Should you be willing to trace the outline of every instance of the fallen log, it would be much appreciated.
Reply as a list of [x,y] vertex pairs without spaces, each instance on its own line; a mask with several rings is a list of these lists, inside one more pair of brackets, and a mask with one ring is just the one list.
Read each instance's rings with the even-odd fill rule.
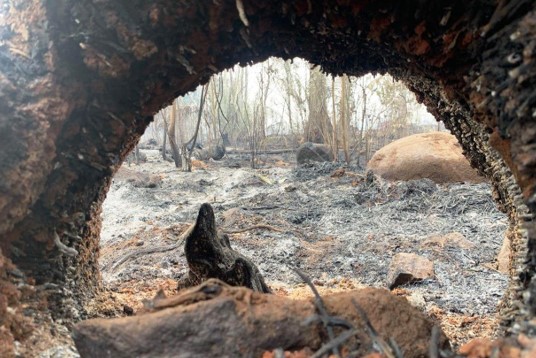
[[[256,150],[256,154],[259,155],[273,155],[278,154],[295,153],[298,148],[284,148],[282,149],[265,149],[267,150],[260,149]],[[226,149],[226,153],[229,154],[251,154],[251,150],[249,149],[227,148]]]
[[[314,351],[319,349],[327,338],[321,321],[316,313],[313,299],[297,300],[255,292],[247,288],[230,286],[218,280],[211,279],[198,286],[185,290],[177,296],[166,298],[156,298],[146,304],[147,312],[136,316],[113,319],[94,319],[81,322],[73,328],[73,339],[82,358],[88,357],[260,357],[263,352],[281,348],[285,350],[297,350],[308,347]],[[340,346],[342,352],[356,351],[359,357],[373,351],[373,341],[365,328],[363,312],[377,333],[387,341],[392,338],[404,353],[404,357],[426,357],[432,333],[433,323],[403,298],[397,297],[382,289],[367,288],[362,290],[331,295],[323,298],[328,313],[352,324],[356,332]],[[449,345],[441,332],[439,342],[441,350]],[[349,328],[334,328],[337,335],[348,334]],[[353,309],[353,300],[363,309],[361,313]]]

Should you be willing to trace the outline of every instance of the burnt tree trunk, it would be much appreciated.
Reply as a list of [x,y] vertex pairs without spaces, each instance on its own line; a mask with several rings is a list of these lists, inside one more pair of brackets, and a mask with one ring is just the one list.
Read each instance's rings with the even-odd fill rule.
[[[100,219],[101,206],[114,174],[160,108],[207,81],[215,73],[239,64],[263,61],[271,55],[285,58],[302,57],[331,74],[360,76],[367,73],[389,73],[406,84],[439,120],[456,135],[469,159],[493,183],[497,199],[509,214],[514,232],[512,282],[502,320],[515,330],[534,331],[530,318],[536,314],[536,229],[533,214],[536,209],[536,124],[534,120],[536,103],[536,4],[531,0],[471,0],[454,2],[445,0],[405,2],[387,1],[334,1],[202,0],[194,2],[127,0],[48,0],[6,1],[0,19],[0,110],[0,248],[7,259],[0,258],[0,287],[33,283],[58,285],[47,301],[55,316],[77,320],[85,315],[84,302],[98,291],[101,282],[98,268]],[[14,294],[8,304],[16,309],[22,296]],[[17,275],[8,274],[9,259],[19,268]],[[0,300],[0,314],[8,310],[6,300]]]
[[258,292],[267,293],[271,292],[255,264],[252,261],[231,248],[228,235],[218,232],[212,207],[206,203],[201,206],[196,220],[185,239],[185,253],[189,268],[188,276],[178,284],[180,289],[197,285],[210,278],[216,278],[230,285],[246,287]]
[[[155,299],[148,304],[150,312],[131,317],[114,319],[95,319],[82,322],[74,328],[74,340],[82,357],[116,358],[123,357],[262,357],[264,352],[278,349],[298,350],[303,348],[318,349],[325,338],[325,333],[320,319],[313,319],[317,314],[313,299],[298,300],[274,295],[263,295],[244,288],[231,287],[220,281],[212,279],[199,286],[184,291],[173,297]],[[358,304],[384,341],[391,339],[396,342],[407,358],[426,357],[431,338],[433,323],[403,298],[390,295],[387,290],[372,288],[357,291],[334,294],[323,299],[328,313],[355,326],[354,338],[342,343],[348,351],[358,348],[356,356],[363,357],[377,349],[364,328],[363,318],[357,313],[353,301]],[[439,349],[448,349],[448,343],[443,333],[439,332],[436,343]],[[391,317],[404,317],[404,324],[390,324]]]

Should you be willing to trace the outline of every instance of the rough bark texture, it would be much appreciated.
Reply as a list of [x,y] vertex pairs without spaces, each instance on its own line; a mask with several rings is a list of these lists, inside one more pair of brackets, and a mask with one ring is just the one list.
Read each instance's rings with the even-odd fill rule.
[[188,277],[179,282],[179,289],[198,285],[210,278],[218,279],[230,285],[247,287],[257,292],[271,293],[257,267],[252,261],[231,248],[229,238],[226,234],[218,233],[216,226],[215,217],[212,207],[205,203],[200,208],[195,224],[189,231],[185,238],[185,253],[189,269]]
[[[113,174],[136,143],[157,110],[206,81],[211,75],[237,64],[259,62],[270,56],[305,58],[328,73],[353,75],[388,72],[411,88],[434,115],[456,135],[472,165],[491,180],[499,204],[509,213],[514,231],[512,281],[503,310],[505,326],[528,332],[535,329],[530,320],[536,313],[536,227],[532,219],[536,206],[535,90],[536,86],[536,4],[531,0],[346,1],[342,0],[307,1],[229,0],[216,1],[134,0],[15,0],[4,4],[0,22],[0,179],[0,247],[31,282],[57,284],[61,289],[48,301],[55,315],[76,320],[85,315],[81,304],[100,287],[97,265],[100,208]],[[9,304],[17,308],[17,299]]]
[[[151,304],[154,312],[134,317],[111,319],[97,319],[81,322],[75,327],[74,334],[75,343],[82,357],[260,357],[263,351],[279,348],[297,350],[307,346],[317,350],[325,339],[325,332],[319,319],[315,319],[315,306],[311,299],[302,301],[271,295],[262,295],[245,288],[230,287],[217,280],[210,280],[175,297],[154,300]],[[364,356],[372,351],[371,337],[366,334],[363,321],[353,306],[352,299],[362,308],[372,325],[383,339],[393,338],[404,353],[404,357],[426,357],[433,325],[424,315],[402,298],[391,295],[387,290],[369,288],[358,291],[332,295],[324,299],[329,314],[344,319],[358,329],[356,337],[360,343],[357,356]],[[440,333],[438,344],[441,348],[449,347],[444,334]],[[349,348],[356,344],[356,339],[351,339],[343,345]]]

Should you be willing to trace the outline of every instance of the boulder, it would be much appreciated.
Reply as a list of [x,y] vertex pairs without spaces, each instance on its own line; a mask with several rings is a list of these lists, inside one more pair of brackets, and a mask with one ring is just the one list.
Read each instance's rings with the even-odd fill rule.
[[367,169],[387,180],[406,180],[428,178],[437,183],[466,182],[478,183],[484,182],[485,178],[479,175],[477,171],[470,166],[469,162],[462,153],[462,149],[457,140],[453,135],[443,132],[432,132],[412,135],[398,140],[389,144],[376,152],[367,165]]
[[318,144],[310,142],[306,142],[299,147],[296,154],[297,164],[304,164],[310,162],[320,162],[331,161],[333,160],[333,156],[328,146],[322,144]]
[[224,146],[219,144],[217,145],[210,145],[209,147],[203,148],[198,148],[194,149],[193,155],[198,159],[201,160],[206,160],[210,159],[217,160],[221,160],[224,156],[226,154],[226,150]]
[[426,279],[434,278],[435,276],[433,265],[431,261],[421,256],[411,253],[399,253],[392,259],[387,276],[387,281],[389,289],[393,289],[402,285],[409,283],[417,282]]

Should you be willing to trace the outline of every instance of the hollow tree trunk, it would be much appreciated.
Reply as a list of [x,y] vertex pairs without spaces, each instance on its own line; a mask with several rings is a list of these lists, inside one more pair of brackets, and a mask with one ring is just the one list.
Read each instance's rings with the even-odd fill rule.
[[[474,0],[455,2],[444,0],[406,2],[386,1],[274,1],[263,0],[178,2],[174,1],[80,0],[17,0],[4,3],[0,20],[1,52],[0,61],[0,242],[1,252],[20,268],[18,275],[8,274],[8,260],[0,259],[0,284],[6,286],[18,280],[39,284],[54,284],[61,288],[47,298],[54,315],[77,320],[85,315],[83,303],[101,287],[98,268],[100,211],[113,174],[138,141],[156,111],[177,97],[208,81],[211,75],[240,63],[258,62],[275,55],[284,58],[302,57],[331,74],[361,75],[370,72],[389,73],[409,86],[434,115],[456,135],[471,163],[489,178],[517,233],[512,246],[515,254],[512,285],[504,320],[514,328],[528,331],[536,311],[536,229],[532,214],[536,209],[536,124],[534,120],[536,71],[536,4],[531,0],[506,1]],[[20,299],[15,294],[9,304],[16,308]]]

